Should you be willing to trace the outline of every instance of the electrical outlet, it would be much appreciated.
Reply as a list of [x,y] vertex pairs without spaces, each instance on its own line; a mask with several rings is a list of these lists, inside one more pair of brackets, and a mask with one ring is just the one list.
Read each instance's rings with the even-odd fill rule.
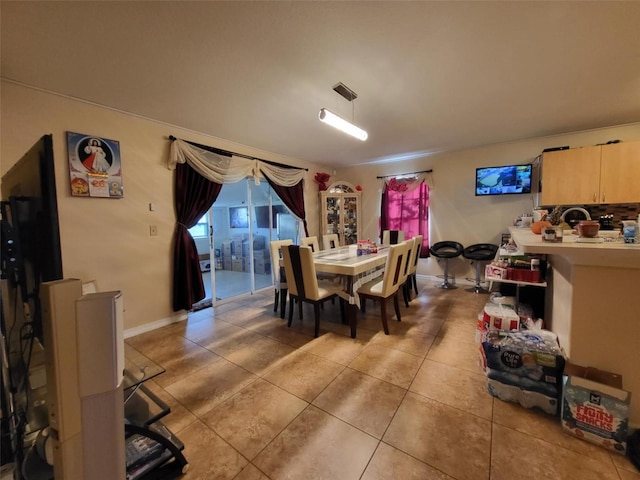
[[149,229],[150,236],[157,236],[158,234],[158,227],[155,225],[151,225],[150,224]]

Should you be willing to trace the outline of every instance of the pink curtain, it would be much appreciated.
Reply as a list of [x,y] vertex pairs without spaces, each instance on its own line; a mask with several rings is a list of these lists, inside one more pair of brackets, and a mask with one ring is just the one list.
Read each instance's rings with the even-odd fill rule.
[[421,257],[429,257],[428,223],[429,213],[429,190],[427,185],[423,180],[418,187],[408,192],[397,191],[393,189],[394,182],[385,185],[382,197],[380,237],[383,230],[404,230],[406,240],[418,235],[423,235],[423,242],[421,250]]

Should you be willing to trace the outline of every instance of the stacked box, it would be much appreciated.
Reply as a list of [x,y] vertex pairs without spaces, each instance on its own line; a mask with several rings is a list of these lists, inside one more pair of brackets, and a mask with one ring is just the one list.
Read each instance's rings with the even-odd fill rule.
[[239,257],[243,255],[242,244],[243,246],[243,241],[241,240],[232,240],[232,252],[230,252],[238,257]]
[[242,246],[242,253],[241,253],[243,257],[250,257],[251,255],[251,245],[249,241],[243,241]]
[[545,412],[553,415],[557,414],[562,388],[562,378],[565,362],[564,356],[557,342],[557,337],[551,332],[544,330],[534,331],[488,331],[487,340],[481,344],[482,361],[488,378],[488,390],[491,395],[506,401],[517,403],[527,408],[537,407]]
[[230,254],[228,257],[224,257],[223,262],[223,269],[226,270],[232,270],[232,262]]
[[251,272],[251,266],[252,258],[247,256],[242,258],[243,266],[243,271],[246,272]]
[[625,454],[628,426],[628,413],[631,393],[622,389],[622,376],[593,368],[587,368],[577,365],[567,364],[563,379],[562,426],[565,431],[577,437],[591,442],[622,454]]
[[255,258],[254,261],[254,272],[257,274],[270,274],[270,262],[267,260],[263,258]]
[[241,259],[236,258],[236,259],[231,260],[231,269],[234,271],[242,272],[243,270],[243,260]]
[[230,241],[224,241],[226,242],[222,242],[222,257],[227,258],[231,259],[232,251],[232,242]]

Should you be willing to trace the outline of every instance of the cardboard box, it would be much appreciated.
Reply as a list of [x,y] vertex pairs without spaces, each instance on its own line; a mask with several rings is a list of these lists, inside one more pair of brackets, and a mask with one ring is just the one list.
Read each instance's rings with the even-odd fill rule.
[[626,450],[626,442],[628,427],[628,415],[631,393],[622,389],[622,376],[614,373],[568,363],[565,367],[563,379],[562,424],[563,429],[568,433],[616,452],[624,454]]
[[263,258],[255,258],[254,261],[254,273],[257,274],[270,274],[270,263],[268,259],[266,260]]
[[232,252],[232,242],[228,241],[222,243],[222,253],[223,257],[231,258]]
[[223,261],[223,269],[226,270],[232,270],[232,261],[230,256],[226,257],[225,257]]
[[243,262],[242,258],[238,258],[240,259],[233,259],[231,262],[232,266],[232,270],[235,271],[242,272],[243,270]]
[[486,265],[485,270],[485,277],[488,278],[507,279],[507,270],[508,269],[492,265]]

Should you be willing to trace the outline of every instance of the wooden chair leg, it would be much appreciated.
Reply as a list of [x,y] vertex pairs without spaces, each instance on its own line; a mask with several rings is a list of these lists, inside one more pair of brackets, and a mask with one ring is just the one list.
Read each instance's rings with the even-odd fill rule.
[[303,321],[303,302],[302,298],[299,298],[298,301],[298,310],[299,320]]
[[314,303],[314,311],[315,321],[314,338],[317,338],[319,334],[319,328],[320,320],[319,322],[320,312],[320,305],[322,305],[318,303]]
[[398,295],[398,291],[396,291],[396,292],[393,298],[394,298],[394,307],[397,318],[398,323],[399,322],[401,321],[401,317],[399,305]]
[[402,287],[403,297],[405,305],[406,309],[407,308],[409,307],[410,295],[407,281]]
[[340,304],[340,308],[341,320],[342,324],[346,324],[347,322],[345,314],[345,299],[341,297],[340,298],[339,300]]
[[284,288],[281,288],[280,293],[280,299],[281,309],[280,316],[283,320],[285,316],[286,302],[287,295],[288,289]]
[[274,312],[277,312],[279,303],[279,294],[278,290],[275,290],[274,305]]
[[380,300],[381,306],[381,316],[384,332],[387,335],[389,335],[389,330],[387,321],[386,304],[386,299],[381,298]]
[[288,320],[288,327],[291,327],[293,317],[294,305],[294,296],[292,295],[290,295],[289,315]]
[[412,278],[414,290],[417,296],[419,294],[417,284],[417,275],[413,273]]

